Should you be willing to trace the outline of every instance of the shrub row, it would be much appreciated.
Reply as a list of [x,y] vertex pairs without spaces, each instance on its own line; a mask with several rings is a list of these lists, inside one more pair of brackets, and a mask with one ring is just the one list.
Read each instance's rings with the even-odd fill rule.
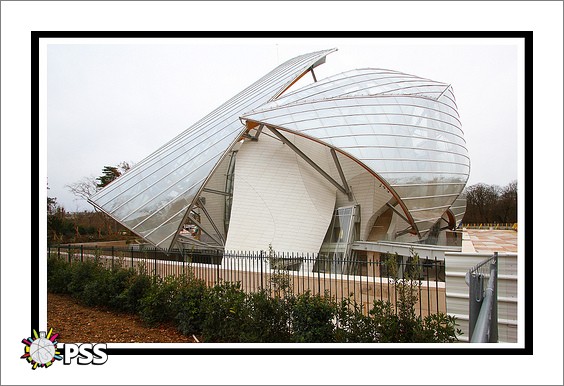
[[459,334],[454,317],[440,313],[422,318],[415,315],[413,300],[408,296],[399,296],[399,312],[389,302],[375,301],[368,315],[364,315],[360,306],[352,298],[337,302],[328,296],[313,295],[309,293],[295,294],[287,289],[273,292],[271,288],[248,294],[241,290],[239,284],[223,283],[207,288],[204,282],[189,275],[178,277],[151,277],[144,273],[139,274],[131,269],[118,268],[108,269],[92,261],[71,264],[55,257],[48,257],[48,291],[69,294],[89,306],[104,306],[118,311],[138,314],[146,324],[173,323],[180,332],[186,335],[196,334],[205,342],[305,343],[309,342],[334,343],[393,342],[455,342]]

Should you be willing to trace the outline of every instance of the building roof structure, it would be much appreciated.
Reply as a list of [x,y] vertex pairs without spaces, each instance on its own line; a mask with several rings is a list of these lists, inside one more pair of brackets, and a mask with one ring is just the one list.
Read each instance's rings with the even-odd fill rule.
[[152,244],[165,250],[171,248],[204,186],[215,170],[246,130],[239,120],[240,115],[278,97],[302,76],[325,61],[325,57],[336,49],[331,49],[298,56],[285,62],[239,93],[140,162],[118,179],[91,197],[89,202]]
[[392,192],[414,229],[422,238],[459,196],[468,179],[470,163],[451,85],[393,71],[377,69],[361,69],[347,72],[319,81],[269,103],[242,117],[247,123],[262,124],[302,135],[329,146],[359,163],[369,171]]
[[[352,162],[371,175],[387,191],[379,199],[407,224],[405,232],[424,240],[442,219],[451,230],[461,221],[465,207],[462,192],[469,176],[470,164],[452,85],[394,71],[368,68],[348,71],[320,80],[294,91],[288,90],[299,78],[325,61],[325,57],[337,49],[331,49],[299,56],[282,64],[170,141],[90,199],[91,203],[152,244],[166,250],[174,247],[186,221],[198,225],[217,245],[225,246],[228,231],[217,225],[216,215],[208,213],[202,194],[206,191],[235,199],[228,187],[234,168],[232,164],[234,149],[243,141],[258,141],[261,133],[268,131],[272,137],[285,144],[335,187],[337,194],[346,195],[350,201],[360,203],[349,183],[352,173],[343,164]],[[305,142],[312,142],[326,150],[317,156]],[[226,204],[220,215],[228,219],[231,207]],[[382,210],[371,209],[368,215],[381,215]],[[206,221],[192,214],[197,207]],[[322,158],[332,158],[333,162],[328,168]],[[211,187],[223,185],[227,188],[223,191]]]

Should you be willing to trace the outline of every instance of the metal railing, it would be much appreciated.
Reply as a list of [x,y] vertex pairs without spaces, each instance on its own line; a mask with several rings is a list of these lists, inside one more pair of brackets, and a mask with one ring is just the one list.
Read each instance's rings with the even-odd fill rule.
[[[390,301],[397,309],[398,291],[396,283],[409,273],[414,272],[414,265],[410,260],[402,262],[398,261],[395,269],[391,270],[386,262],[346,258],[330,258],[321,254],[275,253],[266,251],[254,252],[229,252],[213,250],[174,250],[166,254],[161,250],[150,247],[136,245],[128,247],[106,247],[79,245],[58,245],[48,247],[48,255],[57,257],[73,264],[89,261],[95,261],[109,269],[120,267],[133,270],[154,277],[178,276],[189,274],[211,286],[223,282],[239,282],[244,292],[254,292],[263,288],[284,285],[297,294],[309,291],[313,294],[328,295],[339,301],[346,298],[354,298],[367,313],[375,300]],[[435,259],[419,259],[417,270],[419,276],[413,287],[418,294],[418,302],[415,307],[418,314],[424,316],[440,312],[446,313],[445,272],[444,261]]]
[[467,223],[462,223],[459,227],[460,229],[464,228],[469,229],[474,229],[495,230],[517,230],[517,223],[471,223],[465,224]]
[[[498,254],[496,251],[494,255],[470,269],[466,276],[466,282],[469,287],[469,334],[471,343],[496,343],[498,339],[497,290],[498,260]],[[484,286],[487,281],[487,286]]]

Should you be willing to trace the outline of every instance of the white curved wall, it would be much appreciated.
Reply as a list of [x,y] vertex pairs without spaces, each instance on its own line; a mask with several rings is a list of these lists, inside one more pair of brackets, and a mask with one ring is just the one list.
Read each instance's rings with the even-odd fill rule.
[[[318,253],[332,217],[336,199],[336,188],[304,161],[292,150],[281,142],[263,133],[257,142],[249,141],[242,144],[236,161],[231,223],[226,242],[226,251],[268,251],[269,244],[277,251],[285,252]],[[328,160],[326,154],[327,148],[313,142],[300,140],[298,146],[326,170]],[[295,141],[294,135],[284,133],[290,141]]]

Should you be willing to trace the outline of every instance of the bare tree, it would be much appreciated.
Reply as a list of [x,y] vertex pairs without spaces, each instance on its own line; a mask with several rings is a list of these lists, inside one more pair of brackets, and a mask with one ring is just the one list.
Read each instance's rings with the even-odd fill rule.
[[517,181],[513,181],[503,188],[495,185],[489,185],[481,183],[470,186],[466,189],[467,207],[464,222],[469,223],[490,223],[494,222],[503,223],[511,223],[517,221]]
[[[72,194],[78,198],[86,201],[99,190],[120,176],[131,168],[131,162],[123,161],[116,166],[105,166],[103,169],[103,175],[99,177],[89,176],[91,177],[84,177],[80,180],[65,186]],[[100,183],[96,182],[100,180]]]
[[85,177],[78,181],[71,184],[65,186],[71,193],[80,199],[83,199],[87,201],[89,197],[93,195],[98,190],[95,176],[94,178],[93,176],[90,177]]
[[496,204],[498,196],[499,189],[495,186],[480,183],[475,185],[474,185],[467,188],[467,206],[468,218],[473,217],[480,222],[493,222],[492,207]]
[[496,214],[500,222],[507,223],[513,222],[517,222],[517,181],[512,181],[505,187],[501,190],[499,199],[499,203],[497,209]]
[[[102,171],[102,176],[98,177],[91,176],[89,177],[84,177],[80,180],[65,186],[75,197],[86,201],[99,190],[106,186],[131,168],[131,162],[123,161],[116,166],[105,166]],[[102,229],[107,229],[108,233],[115,233],[117,229],[115,221],[103,213],[99,212],[98,208],[93,206],[96,213],[93,217],[97,219],[95,226],[98,232],[99,238],[101,235]]]

